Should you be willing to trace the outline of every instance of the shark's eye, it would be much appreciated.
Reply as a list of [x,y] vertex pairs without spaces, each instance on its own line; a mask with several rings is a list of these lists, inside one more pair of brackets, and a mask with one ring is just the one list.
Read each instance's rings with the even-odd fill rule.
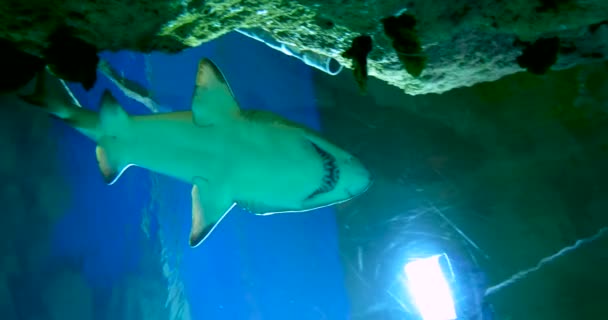
[[336,186],[339,180],[340,176],[340,171],[337,164],[336,158],[332,155],[315,144],[311,142],[311,143],[316,151],[320,156],[323,163],[323,167],[324,173],[321,183],[320,187],[315,190],[307,199],[311,199],[320,194],[326,193],[332,191]]

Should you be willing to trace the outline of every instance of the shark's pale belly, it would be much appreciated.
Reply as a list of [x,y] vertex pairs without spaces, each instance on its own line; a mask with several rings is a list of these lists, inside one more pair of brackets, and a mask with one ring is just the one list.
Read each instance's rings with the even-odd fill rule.
[[310,143],[292,130],[267,124],[252,123],[245,120],[237,120],[229,125],[216,125],[205,127],[196,126],[185,113],[182,118],[175,115],[164,117],[158,116],[134,117],[127,134],[117,137],[116,142],[124,152],[125,161],[144,168],[179,179],[187,183],[192,183],[194,177],[200,177],[208,181],[210,185],[227,189],[234,201],[245,202],[254,202],[280,210],[299,210],[298,205],[320,185],[323,175],[323,167],[318,155]]

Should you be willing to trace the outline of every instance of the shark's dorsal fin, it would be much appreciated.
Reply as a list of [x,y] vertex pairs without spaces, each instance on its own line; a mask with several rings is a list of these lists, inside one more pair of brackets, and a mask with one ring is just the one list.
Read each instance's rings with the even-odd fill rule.
[[232,208],[235,204],[227,195],[224,188],[219,187],[211,187],[206,179],[198,177],[193,178],[192,197],[192,223],[189,240],[190,247],[195,247],[201,244],[211,233],[215,227]]
[[210,60],[205,58],[199,62],[195,88],[192,100],[192,111],[195,124],[202,126],[206,126],[215,124],[236,116],[239,114],[240,108],[234,97],[233,93],[223,75],[217,66]]

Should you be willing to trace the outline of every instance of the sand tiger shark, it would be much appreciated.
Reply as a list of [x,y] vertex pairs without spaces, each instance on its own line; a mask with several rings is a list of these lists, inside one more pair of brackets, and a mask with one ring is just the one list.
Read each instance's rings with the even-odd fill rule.
[[128,115],[108,90],[103,93],[99,113],[78,106],[69,98],[67,90],[60,81],[46,70],[37,77],[33,94],[20,96],[24,101],[42,108],[96,142],[96,158],[106,184],[113,184],[129,166],[135,165],[192,184],[192,221],[189,239],[191,248],[200,245],[234,206],[238,205],[255,214],[265,215],[278,213],[307,211],[347,201],[365,192],[372,182],[372,175],[357,158],[322,137],[315,131],[267,111],[241,109],[221,71],[211,60],[204,58],[199,62],[191,104],[191,111],[172,112],[139,116]]

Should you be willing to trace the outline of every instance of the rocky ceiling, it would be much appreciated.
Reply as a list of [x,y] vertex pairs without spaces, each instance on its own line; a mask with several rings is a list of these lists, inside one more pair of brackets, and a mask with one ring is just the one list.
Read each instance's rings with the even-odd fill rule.
[[96,52],[107,50],[123,50],[175,52],[210,41],[238,28],[262,28],[277,40],[302,50],[308,50],[333,58],[354,71],[355,77],[363,89],[368,74],[403,89],[409,95],[440,93],[456,88],[498,79],[506,75],[525,70],[541,75],[550,69],[561,69],[588,62],[606,59],[608,55],[608,1],[604,0],[384,0],[351,1],[337,0],[211,0],[175,0],[171,1],[147,0],[115,0],[93,1],[71,0],[4,0],[0,10],[0,67],[5,78],[0,80],[0,89],[4,91],[14,90],[30,79],[44,65],[48,65],[63,79],[81,82],[87,88],[95,82]]

